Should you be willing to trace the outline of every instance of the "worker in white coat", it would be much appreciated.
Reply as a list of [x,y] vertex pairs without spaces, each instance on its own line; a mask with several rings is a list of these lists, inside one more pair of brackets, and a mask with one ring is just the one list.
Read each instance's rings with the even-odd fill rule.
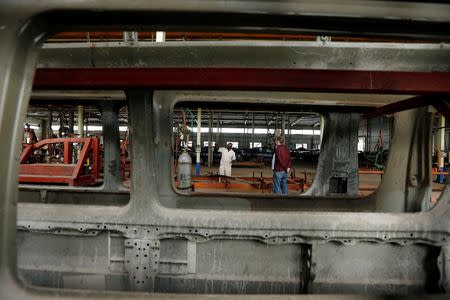
[[218,152],[222,153],[221,158],[219,170],[219,175],[231,176],[231,170],[232,162],[236,160],[235,152],[232,149],[232,144],[228,143],[226,148],[222,147],[218,148]]

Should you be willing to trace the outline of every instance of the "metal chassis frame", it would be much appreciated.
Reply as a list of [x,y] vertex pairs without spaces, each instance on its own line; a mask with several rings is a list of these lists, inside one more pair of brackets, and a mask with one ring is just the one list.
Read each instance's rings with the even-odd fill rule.
[[[99,140],[96,138],[67,138],[65,139],[51,139],[43,140],[35,144],[28,145],[23,151],[20,158],[21,168],[21,173],[19,176],[19,182],[52,183],[65,183],[71,185],[84,185],[94,183],[99,176]],[[71,176],[51,177],[47,176],[51,174],[51,170],[59,166],[45,164],[41,164],[38,166],[31,166],[35,171],[38,170],[39,176],[29,176],[28,170],[30,165],[26,165],[26,161],[32,153],[32,151],[48,144],[55,144],[61,142],[64,146],[64,162],[62,167],[65,167],[69,164],[71,164],[72,152],[72,143],[84,143],[80,154],[80,158],[77,163],[72,166],[73,170]],[[91,152],[93,156],[93,173],[88,175],[82,175],[81,173],[83,165]]]
[[[438,203],[433,209],[424,213],[313,213],[251,213],[220,211],[214,212],[193,210],[185,211],[165,208],[158,203],[157,187],[152,179],[146,187],[133,184],[132,199],[128,205],[120,207],[76,206],[58,207],[57,214],[54,205],[39,206],[31,204],[19,205],[19,227],[29,225],[32,230],[47,230],[48,227],[73,229],[82,223],[84,230],[114,230],[123,232],[129,239],[146,230],[156,239],[170,236],[172,232],[191,238],[195,236],[204,240],[231,235],[255,239],[268,243],[293,243],[294,237],[298,243],[324,243],[331,240],[346,244],[360,241],[395,242],[400,244],[421,243],[444,246],[443,257],[447,260],[450,228],[449,207],[450,191],[448,187],[444,190]],[[10,299],[14,298],[71,299],[80,297],[105,298],[115,297],[148,298],[152,295],[135,293],[131,294],[66,291],[30,287],[17,279],[16,268],[15,247],[17,184],[18,165],[16,159],[18,153],[15,144],[19,139],[21,123],[24,119],[40,43],[45,35],[47,27],[31,26],[26,20],[39,13],[51,9],[88,9],[100,7],[107,2],[80,2],[76,5],[68,1],[58,6],[50,1],[45,5],[30,6],[22,10],[12,1],[1,5],[6,8],[1,14],[0,38],[5,46],[0,49],[0,62],[3,67],[0,71],[0,121],[0,138],[6,142],[0,148],[0,156],[4,158],[0,163],[0,190],[4,192],[1,201],[2,223],[0,230],[0,296]],[[144,175],[140,178],[153,179],[156,175],[153,167],[156,162],[153,150],[136,163],[135,172]],[[154,137],[141,129],[134,132],[142,142],[133,151],[143,153],[148,149],[153,149]],[[192,3],[167,3],[168,9],[175,8],[179,4],[186,10]],[[163,9],[167,7],[154,6],[141,1],[141,5],[149,10]],[[137,112],[150,128],[155,125],[143,115],[145,111]],[[127,9],[126,5],[115,2],[111,9]],[[148,98],[148,94],[137,91],[137,97]],[[125,229],[126,224],[134,225],[132,229]],[[189,232],[196,228],[196,233]],[[43,215],[47,221],[42,222]]]

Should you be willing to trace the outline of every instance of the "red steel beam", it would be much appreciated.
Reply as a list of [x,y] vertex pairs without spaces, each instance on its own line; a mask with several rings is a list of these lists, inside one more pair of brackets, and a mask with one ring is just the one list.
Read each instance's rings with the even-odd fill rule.
[[421,107],[427,105],[432,105],[436,100],[429,96],[418,96],[399,101],[376,108],[365,113],[364,116],[367,118],[371,118],[387,114],[391,114],[410,109]]
[[32,144],[34,148],[35,149],[36,149],[48,144],[62,143],[66,142],[75,143],[82,143],[86,142],[90,140],[90,138],[52,138],[50,139],[44,139],[34,144]]
[[417,96],[407,99],[399,101],[376,108],[365,113],[364,115],[366,118],[370,118],[382,115],[396,113],[402,111],[425,106],[428,105],[433,105],[448,121],[450,118],[450,105],[448,101],[443,99],[441,95],[423,95],[421,96]]
[[51,177],[44,175],[40,176],[20,175],[18,181],[21,183],[42,183],[40,184],[47,183],[51,184],[58,183],[63,183],[67,184],[72,185],[71,183],[72,179],[69,177]]
[[31,145],[26,146],[25,150],[24,148],[20,156],[19,161],[21,164],[26,162],[33,152],[34,148],[33,144],[29,144]]
[[35,70],[34,89],[62,89],[66,88],[107,89],[142,88],[175,89],[215,89],[238,90],[267,90],[290,91],[318,91],[368,93],[419,94],[450,94],[450,72],[403,72],[369,71],[285,69],[247,68],[66,68],[50,69],[45,68]]
[[40,163],[38,164],[21,164],[19,167],[19,172],[21,176],[47,176],[52,178],[59,177],[69,177],[72,175],[75,165],[73,164],[54,164]]
[[63,145],[64,149],[64,164],[71,164],[72,162],[72,143],[69,143],[69,141],[64,141]]

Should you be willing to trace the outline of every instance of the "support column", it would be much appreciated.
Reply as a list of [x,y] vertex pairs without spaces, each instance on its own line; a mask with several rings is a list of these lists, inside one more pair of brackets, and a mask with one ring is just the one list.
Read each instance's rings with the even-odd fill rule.
[[166,32],[158,31],[156,33],[156,42],[165,42],[166,38]]
[[360,114],[356,113],[347,113],[329,112],[325,117],[323,139],[316,175],[313,184],[303,195],[322,196],[333,194],[357,195],[359,187],[357,145]]
[[53,113],[51,109],[49,110],[47,126],[49,127],[47,127],[48,131],[47,129],[48,138],[52,138],[53,136],[52,124],[53,120],[53,115],[52,115]]
[[255,141],[254,137],[255,131],[255,120],[254,113],[252,113],[252,134],[251,139],[252,147],[250,148],[254,148],[256,146],[254,145]]
[[88,112],[87,118],[84,118],[84,127],[83,134],[84,132],[84,137],[89,137],[89,129],[88,131],[89,125],[89,118],[90,116]]
[[138,42],[138,32],[134,32],[126,31],[127,32],[123,32],[123,38],[124,42]]
[[450,140],[450,132],[446,132],[445,142],[446,141],[445,147],[447,155],[447,162],[449,162],[450,160],[450,151],[449,153],[450,144],[449,146]]
[[208,148],[208,168],[211,168],[213,159],[213,147],[212,143],[213,135],[213,115],[211,111],[209,113],[209,129]]
[[199,176],[200,174],[200,162],[201,142],[201,116],[202,112],[201,108],[198,108],[197,113],[197,134],[196,153],[196,175]]
[[47,139],[48,137],[48,120],[42,119],[44,120],[40,120],[40,140]]
[[279,128],[278,125],[279,125],[278,123],[279,121],[278,114],[276,114],[275,117],[275,121],[274,132],[274,136]]
[[429,208],[430,199],[432,191],[431,172],[431,149],[428,147],[431,139],[431,130],[433,118],[427,107],[424,107],[395,113],[394,134],[392,137],[389,154],[389,159],[384,169],[384,174],[379,187],[376,193],[372,194],[371,198],[375,200],[376,208],[377,212],[413,212],[424,211]]
[[248,120],[248,113],[247,111],[245,118],[244,124],[243,127],[243,131],[241,141],[243,141],[239,144],[243,145],[246,145],[248,141],[247,134],[248,136],[248,124],[247,126]]
[[286,143],[285,138],[285,115],[283,112],[281,115],[281,137],[283,138],[283,142]]
[[69,134],[74,134],[74,112],[72,111],[70,112],[69,113]]
[[[291,127],[290,116],[288,113],[287,117],[288,129],[287,127],[288,132],[287,141],[284,143],[286,143],[288,147],[290,147],[291,141]],[[294,148],[295,150],[295,147]]]
[[217,113],[216,118],[216,127],[217,129],[215,137],[216,144],[220,144],[220,138],[219,134],[220,124],[220,115],[221,114]]
[[122,185],[121,177],[120,154],[120,139],[119,128],[118,111],[112,102],[102,104],[102,116],[103,134],[104,156],[104,173],[103,190],[116,191],[124,189]]
[[[439,134],[438,143],[439,141],[438,150],[438,167],[439,171],[444,172],[444,163],[445,143],[445,117],[441,114],[439,120],[440,120],[439,125],[440,131],[439,129]],[[438,179],[439,183],[444,183],[445,179],[445,175],[441,174],[439,176],[438,174]]]
[[59,133],[60,137],[65,137],[64,130],[63,132],[64,124],[64,119],[65,117],[63,112],[61,111],[60,110],[58,115],[59,119]]
[[78,105],[77,123],[78,127],[78,137],[83,138],[84,136],[84,109],[82,105]]
[[319,147],[317,147],[317,148],[321,147],[322,143],[322,141],[324,133],[325,120],[323,116],[321,116],[320,119],[320,132]]

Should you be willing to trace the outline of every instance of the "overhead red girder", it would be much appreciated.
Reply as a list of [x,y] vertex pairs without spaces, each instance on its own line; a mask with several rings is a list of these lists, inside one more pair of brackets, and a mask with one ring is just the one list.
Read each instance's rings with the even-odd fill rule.
[[334,70],[243,68],[175,68],[48,68],[37,69],[34,81],[34,89],[116,89],[139,88],[168,89],[194,89],[247,90],[297,91],[342,92],[363,93],[424,94],[450,94],[450,72],[413,72]]
[[369,110],[363,115],[367,118],[370,118],[387,114],[391,114],[402,111],[420,107],[430,105],[434,106],[446,119],[450,119],[450,106],[448,100],[448,96],[436,96],[420,95],[422,96],[417,96],[407,99],[388,104],[374,109]]

